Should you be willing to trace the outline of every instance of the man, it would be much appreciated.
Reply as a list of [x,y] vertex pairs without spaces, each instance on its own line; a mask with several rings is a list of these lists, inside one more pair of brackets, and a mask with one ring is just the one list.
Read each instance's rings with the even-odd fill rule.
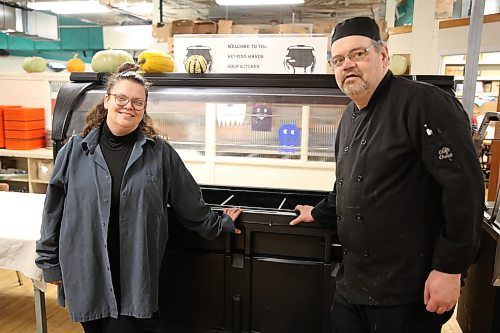
[[333,332],[348,333],[374,332],[391,333],[439,333],[442,325],[449,319],[460,295],[461,278],[476,257],[480,232],[484,194],[482,174],[474,149],[467,115],[457,100],[437,87],[396,77],[388,69],[388,49],[380,39],[379,29],[375,21],[366,17],[355,17],[337,25],[332,38],[332,63],[338,85],[352,101],[346,108],[339,126],[335,144],[336,164],[336,183],[330,195],[316,206],[296,206],[300,214],[290,225],[313,221],[332,225],[337,229],[343,249],[343,263],[336,279],[337,291],[332,309]]

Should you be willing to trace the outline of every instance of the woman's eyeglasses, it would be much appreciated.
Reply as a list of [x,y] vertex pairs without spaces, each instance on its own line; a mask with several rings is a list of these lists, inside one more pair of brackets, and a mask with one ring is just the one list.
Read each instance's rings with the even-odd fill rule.
[[354,62],[358,62],[366,60],[369,50],[377,44],[374,43],[369,46],[368,47],[363,49],[364,48],[355,49],[351,51],[345,56],[343,56],[339,55],[334,57],[329,60],[330,65],[335,69],[342,66],[347,58]]
[[146,101],[142,99],[138,98],[130,100],[128,97],[122,94],[107,94],[114,97],[115,103],[119,106],[123,107],[127,105],[130,101],[133,108],[138,111],[142,111],[146,106]]

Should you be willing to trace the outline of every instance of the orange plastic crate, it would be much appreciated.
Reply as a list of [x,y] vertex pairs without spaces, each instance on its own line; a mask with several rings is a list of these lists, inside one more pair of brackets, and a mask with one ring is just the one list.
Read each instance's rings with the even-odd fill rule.
[[5,141],[5,145],[7,149],[16,150],[27,150],[46,147],[45,146],[45,138],[25,139],[7,139],[6,137]]
[[4,108],[4,121],[30,121],[43,120],[45,119],[44,114],[44,108],[27,108],[21,107],[19,108]]
[[43,120],[27,121],[12,121],[4,120],[4,129],[5,131],[10,130],[33,130],[44,129],[45,127],[45,121]]
[[45,129],[38,129],[36,130],[6,130],[4,136],[7,139],[25,139],[44,138],[46,133],[45,134]]

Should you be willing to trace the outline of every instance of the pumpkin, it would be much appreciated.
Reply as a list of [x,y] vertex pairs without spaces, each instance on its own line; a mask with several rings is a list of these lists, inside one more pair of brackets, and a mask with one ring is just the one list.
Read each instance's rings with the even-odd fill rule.
[[186,71],[187,72],[192,74],[205,73],[207,69],[207,62],[205,58],[203,56],[199,55],[192,55],[186,60],[184,64]]
[[66,67],[69,72],[82,72],[85,70],[85,66],[83,61],[82,60],[78,58],[78,54],[76,53],[75,53],[73,58],[67,61]]
[[44,72],[46,68],[46,60],[40,57],[27,57],[23,59],[22,66],[25,71],[29,73],[38,72]]
[[146,73],[154,73],[173,72],[174,66],[174,61],[172,57],[169,53],[163,51],[151,50],[144,50],[138,57],[138,63],[141,69]]
[[111,49],[99,51],[94,55],[91,61],[91,66],[94,71],[97,72],[109,73],[116,72],[121,65],[126,62],[130,62],[133,63],[134,61],[131,55],[127,52],[123,50],[116,50]]

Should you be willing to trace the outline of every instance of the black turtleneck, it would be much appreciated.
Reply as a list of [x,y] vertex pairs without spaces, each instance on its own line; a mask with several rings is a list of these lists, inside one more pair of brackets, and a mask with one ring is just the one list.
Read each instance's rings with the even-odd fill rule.
[[122,181],[127,164],[137,138],[138,129],[124,136],[117,136],[113,134],[105,122],[103,126],[99,143],[105,160],[111,175],[112,181],[111,206],[107,240],[107,246],[111,269],[113,283],[118,306],[120,306],[120,229],[119,223],[120,213],[120,193]]

